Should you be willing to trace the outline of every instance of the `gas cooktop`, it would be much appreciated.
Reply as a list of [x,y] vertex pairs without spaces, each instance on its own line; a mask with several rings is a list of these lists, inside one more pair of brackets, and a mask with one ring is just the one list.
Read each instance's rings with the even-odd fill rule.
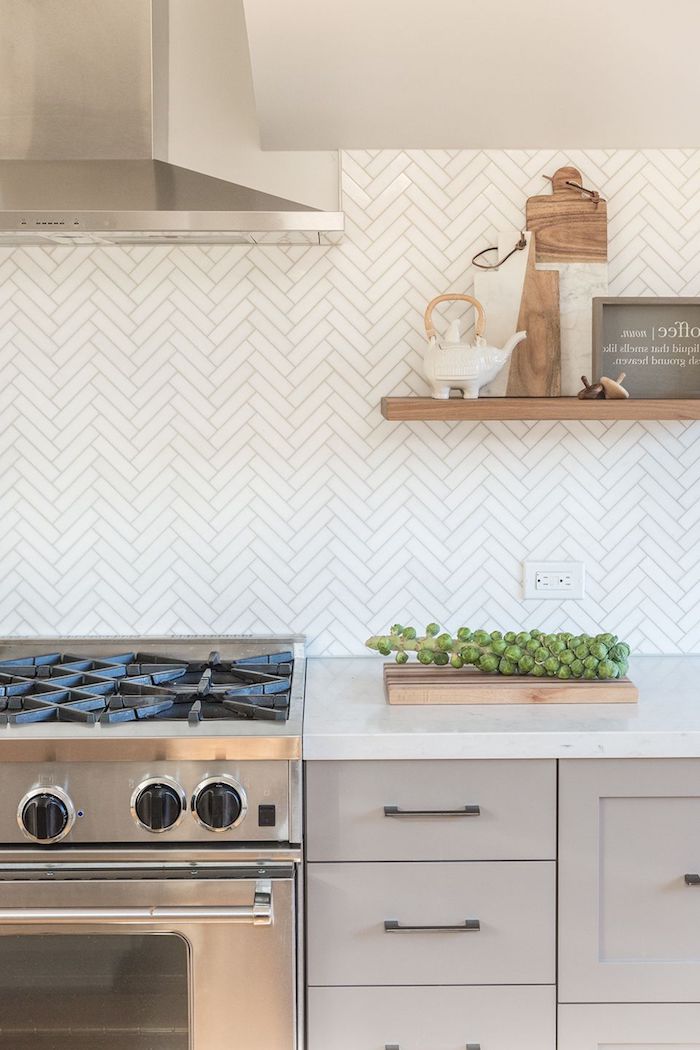
[[152,645],[120,649],[113,643],[83,639],[71,648],[70,640],[61,648],[41,650],[40,643],[19,643],[13,651],[11,639],[3,642],[0,663],[0,726],[29,725],[34,723],[63,722],[108,726],[113,724],[155,722],[183,722],[195,728],[199,723],[256,720],[284,722],[289,718],[295,648],[277,647],[272,639],[223,639],[219,648],[207,649],[206,639],[154,640]]

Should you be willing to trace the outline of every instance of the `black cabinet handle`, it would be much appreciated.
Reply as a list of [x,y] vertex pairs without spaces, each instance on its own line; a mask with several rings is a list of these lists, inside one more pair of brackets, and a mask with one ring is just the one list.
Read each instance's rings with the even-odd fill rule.
[[396,920],[384,920],[384,930],[388,933],[409,933],[432,932],[478,932],[480,929],[480,920],[476,919],[468,919],[459,924],[435,925],[414,925],[402,924]]
[[480,805],[469,805],[456,809],[418,809],[414,810],[402,809],[395,805],[384,805],[384,817],[400,818],[441,817],[476,817],[480,816]]
[[696,873],[691,873],[689,874],[685,874],[684,879],[686,885],[691,886],[696,886],[700,885],[700,875]]

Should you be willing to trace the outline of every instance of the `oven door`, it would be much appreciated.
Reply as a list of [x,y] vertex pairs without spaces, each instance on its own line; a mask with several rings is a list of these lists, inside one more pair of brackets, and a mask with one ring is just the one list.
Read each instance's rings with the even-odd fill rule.
[[295,865],[244,867],[209,864],[111,866],[102,864],[79,867],[58,863],[54,865],[20,865],[0,871],[0,1050],[292,1050],[296,1046]]

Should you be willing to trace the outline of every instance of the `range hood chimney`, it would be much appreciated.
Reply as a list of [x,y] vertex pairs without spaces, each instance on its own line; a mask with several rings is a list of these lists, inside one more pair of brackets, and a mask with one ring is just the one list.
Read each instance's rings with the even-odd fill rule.
[[322,211],[155,158],[153,141],[162,142],[167,116],[167,34],[154,18],[167,14],[167,2],[144,0],[0,0],[0,244],[93,243],[318,243],[335,240],[343,229],[343,213]]

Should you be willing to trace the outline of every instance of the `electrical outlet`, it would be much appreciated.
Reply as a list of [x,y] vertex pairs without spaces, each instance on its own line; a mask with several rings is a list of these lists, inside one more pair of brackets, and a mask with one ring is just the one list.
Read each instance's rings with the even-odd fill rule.
[[572,599],[579,600],[585,597],[585,567],[583,562],[532,562],[523,562],[523,598],[528,599]]

